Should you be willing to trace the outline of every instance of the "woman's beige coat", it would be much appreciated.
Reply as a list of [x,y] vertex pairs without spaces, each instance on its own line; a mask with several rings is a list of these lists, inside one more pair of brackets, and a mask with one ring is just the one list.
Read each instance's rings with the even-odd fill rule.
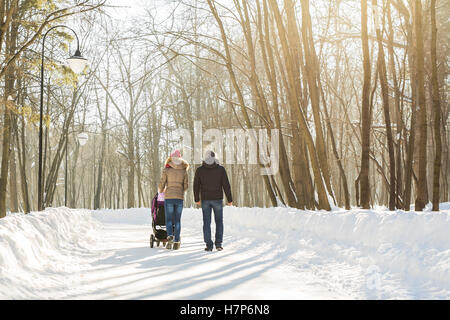
[[165,199],[179,199],[184,200],[184,193],[188,188],[188,178],[187,171],[189,168],[189,164],[184,159],[180,159],[181,163],[177,165],[172,160],[170,156],[165,163],[165,167],[163,170],[159,185],[158,190],[165,193]]

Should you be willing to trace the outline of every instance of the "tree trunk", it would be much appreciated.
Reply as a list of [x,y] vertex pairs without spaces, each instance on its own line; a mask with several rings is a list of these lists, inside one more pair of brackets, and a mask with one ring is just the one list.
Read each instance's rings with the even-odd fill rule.
[[[246,40],[250,60],[251,70],[250,82],[253,95],[257,105],[258,109],[265,119],[266,120],[264,124],[269,131],[272,129],[273,125],[268,108],[268,105],[262,90],[256,70],[256,59],[251,30],[248,9],[248,5],[246,1],[242,1],[243,9],[243,14],[239,5],[237,8],[243,23],[243,29]],[[292,207],[297,207],[296,194],[293,184],[290,172],[289,165],[284,144],[280,135],[279,161],[280,161],[279,169],[281,178],[285,193],[287,195],[288,205]],[[267,185],[270,185],[270,180],[265,180]],[[267,64],[267,60],[263,61]],[[277,127],[281,129],[280,126]]]
[[370,103],[370,93],[371,71],[370,58],[368,42],[367,19],[367,0],[361,0],[361,20],[362,30],[361,34],[363,53],[363,63],[364,79],[362,97],[362,110],[361,115],[362,119],[361,132],[361,145],[362,149],[361,158],[361,170],[358,178],[360,191],[359,191],[361,207],[368,210],[370,206],[370,193],[369,170],[370,137],[371,122]]
[[[331,183],[331,179],[327,156],[325,140],[323,132],[321,115],[320,112],[320,88],[319,68],[312,35],[312,26],[309,5],[309,0],[301,0],[302,14],[302,37],[303,41],[305,70],[304,74],[307,79],[311,102],[315,127],[316,139],[316,149],[324,181],[328,191],[328,193],[333,199],[336,205],[334,193]],[[295,21],[295,16],[293,15],[294,5],[291,0],[286,0],[288,17],[288,21]],[[300,40],[297,33],[288,32],[294,34],[298,43]]]
[[[2,153],[2,157],[0,179],[0,218],[6,217],[6,198],[8,177],[9,161],[10,152],[11,120],[11,113],[10,108],[8,104],[7,98],[11,90],[9,87],[10,82],[8,80],[5,89],[5,96],[3,100],[3,103],[5,107],[4,116],[3,128],[2,132],[3,134]],[[5,75],[8,76],[9,72]]]
[[[379,22],[375,20],[376,33],[378,44],[378,71],[380,80],[382,95],[384,116],[386,128],[386,134],[388,146],[390,179],[389,180],[389,210],[395,210],[396,206],[396,181],[395,158],[395,154],[392,133],[390,116],[389,95],[389,91],[387,79],[387,73],[382,38],[381,28],[378,24]],[[377,6],[377,0],[372,0],[373,6]]]
[[22,116],[21,123],[21,127],[20,140],[19,137],[18,127],[17,120],[14,124],[15,127],[14,130],[16,137],[16,143],[18,151],[18,158],[21,186],[22,197],[23,203],[23,209],[25,213],[29,213],[31,210],[28,188],[28,183],[26,165],[26,160],[27,158],[26,153],[25,130],[25,121]]
[[396,192],[398,201],[397,202],[397,207],[402,208],[404,203],[399,199],[403,199],[403,190],[402,185],[403,181],[402,174],[402,153],[403,125],[403,119],[400,100],[401,93],[399,87],[399,83],[397,78],[397,74],[395,66],[394,45],[394,33],[392,25],[391,4],[391,0],[388,0],[386,6],[387,4],[387,15],[389,32],[388,39],[388,44],[389,66],[394,89],[394,94],[396,122],[397,127],[396,130],[396,177]]
[[410,209],[412,194],[412,179],[414,174],[413,169],[413,161],[415,152],[416,134],[417,97],[416,65],[416,54],[414,49],[415,41],[413,36],[414,20],[412,25],[408,22],[411,20],[409,14],[405,16],[405,23],[407,24],[408,52],[408,59],[409,71],[411,79],[410,81],[411,85],[411,113],[409,137],[406,149],[406,161],[404,175],[405,184],[404,185],[404,197],[403,204],[404,210],[409,211]]
[[133,208],[135,205],[135,192],[134,194],[135,186],[135,161],[134,138],[134,133],[133,122],[130,118],[130,124],[128,128],[128,141],[127,145],[128,147],[127,156],[128,164],[127,187],[127,208]]
[[431,55],[432,75],[431,79],[432,91],[432,97],[434,116],[434,126],[435,150],[435,154],[433,176],[433,184],[432,207],[432,211],[439,211],[440,187],[440,175],[441,169],[442,149],[441,134],[440,130],[441,122],[441,114],[437,68],[436,48],[437,38],[436,15],[436,0],[431,0]]
[[[14,149],[14,141],[15,140],[11,139],[11,144],[10,163],[10,187],[9,191],[10,207],[11,212],[15,213],[19,212],[18,202],[17,181],[16,161]],[[12,119],[13,122],[16,119]]]
[[326,189],[323,178],[318,157],[312,136],[308,128],[307,121],[303,112],[299,104],[300,98],[297,93],[295,88],[291,87],[296,83],[295,79],[296,79],[294,72],[295,69],[292,63],[292,57],[289,48],[288,42],[286,38],[287,34],[280,11],[279,10],[277,2],[274,0],[270,0],[270,4],[275,17],[275,19],[278,29],[278,33],[282,47],[282,51],[285,59],[288,82],[290,87],[287,88],[287,94],[291,107],[295,113],[300,129],[301,133],[305,140],[308,150],[314,175],[314,179],[319,200],[319,209],[331,210]]
[[[14,94],[15,72],[16,63],[14,62],[7,67],[5,75],[5,84],[3,101],[4,109],[4,120],[2,133],[3,137],[2,146],[2,157],[0,175],[0,218],[6,217],[6,197],[8,180],[8,176],[10,157],[12,116],[10,108],[14,105],[14,101],[8,101],[8,97]],[[17,20],[17,1],[14,1],[10,4],[10,8],[13,8],[11,28],[6,35],[6,50],[11,56],[15,53],[17,45],[18,25]]]
[[427,202],[427,179],[426,172],[427,156],[426,152],[427,144],[427,113],[425,101],[424,65],[424,49],[422,23],[422,7],[421,0],[415,0],[415,16],[416,46],[417,78],[418,99],[419,109],[417,126],[419,131],[419,148],[418,152],[419,168],[417,195],[415,203],[415,211],[421,211],[424,209]]

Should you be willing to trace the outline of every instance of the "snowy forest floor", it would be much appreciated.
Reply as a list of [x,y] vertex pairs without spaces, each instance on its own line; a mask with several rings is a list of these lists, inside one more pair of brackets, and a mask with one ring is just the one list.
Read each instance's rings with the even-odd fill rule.
[[202,215],[199,209],[184,209],[182,219],[181,249],[176,251],[158,247],[150,248],[151,220],[149,209],[105,210],[97,211],[51,208],[43,212],[28,214],[11,214],[0,222],[0,298],[5,299],[450,299],[450,212],[448,204],[443,204],[444,212],[389,212],[382,209],[321,212],[303,211],[285,208],[225,208],[224,215],[225,231],[223,252],[205,252],[202,231]]

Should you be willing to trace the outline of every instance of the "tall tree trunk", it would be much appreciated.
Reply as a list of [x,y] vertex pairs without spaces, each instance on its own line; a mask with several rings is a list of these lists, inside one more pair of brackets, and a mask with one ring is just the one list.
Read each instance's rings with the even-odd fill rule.
[[136,147],[136,168],[137,182],[138,202],[138,208],[142,207],[143,200],[142,193],[142,180],[141,178],[142,174],[141,167],[140,146],[140,134],[139,127],[137,127],[136,130],[136,139],[135,143]]
[[332,129],[330,117],[327,108],[325,104],[325,100],[324,93],[321,87],[321,91],[324,102],[324,110],[325,118],[328,130],[330,137],[332,148],[333,153],[336,159],[339,171],[341,178],[344,191],[344,202],[346,210],[350,210],[350,198],[347,179],[344,168],[342,162],[341,157],[338,152],[334,135],[333,129]]
[[[235,1],[237,9],[242,21],[243,29],[246,40],[250,61],[251,69],[250,82],[252,90],[258,109],[265,119],[266,120],[264,124],[269,131],[274,127],[270,114],[267,101],[263,93],[256,69],[256,58],[251,31],[250,21],[247,2],[244,0],[242,3],[243,10],[241,10],[239,3]],[[284,144],[280,135],[279,161],[280,161],[279,170],[285,193],[287,195],[288,205],[292,207],[297,207],[297,198],[294,184],[291,177],[288,160]],[[267,64],[267,59],[263,61]],[[279,125],[278,129],[282,129]]]
[[[4,120],[2,134],[3,138],[2,145],[2,157],[0,175],[0,218],[6,217],[6,197],[9,171],[10,155],[11,136],[12,116],[10,108],[14,105],[14,101],[9,101],[8,98],[10,95],[14,95],[15,71],[16,63],[12,62],[7,69],[5,75],[5,84],[3,101],[4,109]],[[11,27],[6,35],[6,42],[5,40],[6,51],[9,55],[13,55],[15,53],[17,45],[18,26],[17,19],[17,1],[13,1],[9,4],[13,11]]]
[[[6,100],[11,90],[9,87],[10,82],[8,80],[5,89],[5,96],[3,100],[3,104],[5,105],[4,118],[2,134],[3,134],[2,153],[2,157],[0,179],[0,218],[6,217],[6,204],[7,184],[8,180],[9,160],[10,153],[11,121],[11,114],[10,107],[7,103],[12,104]],[[6,72],[6,76],[8,76],[10,72]]]
[[[100,209],[101,205],[100,201],[104,183],[103,179],[104,165],[106,152],[107,136],[107,132],[106,130],[108,122],[109,98],[108,94],[106,96],[105,113],[105,117],[102,122],[102,135],[101,148],[100,157],[98,161],[97,184],[96,191],[94,199],[94,209]],[[108,65],[107,76],[107,89],[109,86],[109,67]],[[99,105],[98,106],[99,116],[101,117],[100,112],[101,114],[101,109]]]
[[437,59],[436,48],[437,38],[436,15],[436,0],[431,0],[431,56],[432,75],[431,79],[432,91],[432,97],[434,116],[434,127],[435,149],[435,154],[433,176],[433,184],[432,207],[432,211],[439,211],[440,187],[440,175],[441,169],[442,149],[441,134],[440,130],[441,122],[441,114],[437,68]]
[[[386,135],[388,144],[389,164],[390,179],[389,180],[389,210],[395,210],[396,204],[396,182],[395,159],[395,154],[392,133],[390,116],[389,95],[389,91],[387,79],[387,72],[386,68],[382,37],[381,26],[378,25],[380,21],[375,21],[376,34],[378,43],[378,69],[381,87],[383,104],[383,108],[386,128]],[[373,6],[377,7],[377,0],[372,0]]]
[[[307,149],[305,147],[304,139],[300,134],[300,129],[297,121],[293,120],[291,124],[292,139],[290,141],[292,157],[294,160],[292,164],[293,180],[297,194],[297,208],[307,208],[312,210],[315,208],[314,199],[314,190],[308,165]],[[264,17],[265,43],[267,50],[267,55],[269,59],[269,67],[270,75],[268,75],[270,82],[274,107],[277,126],[281,129],[281,121],[278,109],[278,96],[282,100],[284,96],[278,95],[277,74],[275,64],[275,56],[279,67],[279,78],[281,79],[280,90],[288,90],[289,86],[284,67],[279,54],[275,53],[272,47],[277,45],[275,33],[270,31],[275,29],[271,22],[266,0],[263,0]],[[292,104],[288,103],[293,118],[296,114],[295,108]],[[270,39],[270,34],[272,34],[274,44],[272,45]],[[281,105],[287,104],[285,101],[281,101]],[[300,90],[298,94],[302,94]],[[282,139],[282,134],[279,138]],[[298,56],[300,57],[300,51]],[[300,83],[298,83],[300,89]]]
[[100,209],[101,205],[100,203],[102,191],[103,183],[104,185],[103,177],[105,152],[106,148],[106,132],[103,128],[102,131],[102,137],[101,148],[100,157],[98,161],[97,183],[95,195],[94,200],[94,208],[95,210]]
[[362,29],[361,33],[363,53],[363,63],[364,79],[362,97],[362,110],[361,115],[362,119],[361,132],[361,145],[362,149],[361,158],[361,170],[358,178],[360,191],[359,191],[361,207],[368,210],[370,206],[370,193],[369,170],[370,137],[371,122],[370,103],[370,93],[371,71],[370,58],[368,42],[367,19],[367,0],[361,0],[361,21]]
[[[23,211],[28,214],[31,210],[29,194],[28,189],[28,183],[26,165],[26,160],[27,158],[26,153],[25,130],[25,121],[22,116],[21,122],[21,126],[20,139],[19,138],[19,133],[17,121],[15,121],[13,125],[15,126],[14,130],[16,138],[16,143],[18,151],[18,158],[21,186],[22,197],[23,205]],[[23,105],[23,97],[21,96],[22,101],[21,102]]]
[[386,6],[387,4],[387,15],[389,32],[388,39],[388,44],[389,66],[394,88],[394,97],[396,120],[396,141],[397,139],[396,148],[396,183],[397,205],[398,209],[402,207],[401,199],[403,199],[402,176],[402,148],[403,124],[403,120],[400,99],[400,92],[395,65],[394,48],[394,33],[392,25],[391,4],[391,0],[388,0]]
[[127,187],[127,208],[133,208],[135,205],[135,192],[134,194],[135,188],[135,162],[134,133],[133,122],[130,118],[128,129],[128,140],[127,147],[128,145],[127,156],[128,164]]
[[[10,207],[11,212],[15,212],[16,214],[19,210],[18,203],[17,180],[16,161],[14,149],[14,141],[15,140],[11,139],[11,144],[10,163],[10,187],[9,191]],[[13,123],[16,119],[12,119]]]
[[[70,207],[75,208],[77,207],[77,203],[78,193],[76,185],[76,181],[75,177],[80,176],[77,172],[77,165],[80,153],[80,145],[77,140],[75,143],[75,150],[73,151],[73,155],[70,159],[72,163],[72,166],[70,174],[71,179],[70,183],[71,187],[70,188],[70,192],[69,203]],[[69,181],[68,184],[69,186]]]
[[404,175],[405,184],[404,185],[404,197],[403,204],[404,210],[410,211],[410,209],[412,194],[412,179],[414,174],[413,161],[416,148],[415,149],[416,137],[416,129],[417,105],[417,91],[416,68],[416,53],[414,49],[415,44],[415,40],[413,36],[414,20],[412,25],[408,22],[411,20],[409,15],[405,15],[405,23],[407,24],[408,52],[408,59],[409,71],[411,79],[410,81],[411,85],[411,96],[412,100],[411,105],[411,113],[409,137],[407,145],[406,156],[406,161]]
[[[331,177],[328,162],[325,140],[322,126],[322,122],[320,110],[320,89],[319,66],[314,44],[312,33],[312,25],[309,6],[309,0],[301,0],[302,16],[302,34],[304,53],[304,64],[305,70],[304,74],[306,77],[308,84],[315,127],[316,139],[316,149],[324,181],[328,191],[328,193],[333,199],[336,205],[334,193],[331,183]],[[288,15],[288,21],[293,21],[296,27],[295,17],[293,13],[294,7],[292,0],[286,0],[287,8],[285,8]],[[295,35],[296,42],[300,41],[297,31],[288,33]],[[295,28],[296,31],[299,29]]]
[[419,132],[418,158],[419,162],[419,172],[417,194],[415,205],[415,211],[422,211],[426,205],[427,199],[427,178],[426,173],[427,155],[426,151],[427,145],[427,113],[425,101],[424,65],[424,48],[422,24],[422,7],[421,0],[415,0],[415,16],[416,46],[417,78],[418,100],[419,107],[418,120],[417,124]]
[[276,23],[278,28],[278,33],[282,47],[282,51],[285,59],[288,82],[287,93],[288,99],[299,124],[300,130],[305,140],[311,160],[312,169],[313,171],[315,184],[319,201],[318,209],[331,210],[325,185],[323,178],[317,153],[312,136],[308,128],[307,121],[299,103],[300,99],[295,88],[293,87],[297,82],[295,81],[294,66],[292,62],[293,57],[291,55],[287,39],[287,34],[277,2],[274,0],[270,0],[270,5],[274,14]]

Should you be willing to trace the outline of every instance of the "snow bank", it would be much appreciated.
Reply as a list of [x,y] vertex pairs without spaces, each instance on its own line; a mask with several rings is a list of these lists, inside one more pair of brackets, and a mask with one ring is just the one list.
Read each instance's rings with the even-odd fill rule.
[[378,266],[382,272],[393,272],[399,274],[406,279],[430,281],[441,287],[450,288],[450,211],[436,212],[417,212],[362,210],[322,212],[303,211],[283,208],[267,209],[237,208],[227,208],[225,217],[227,230],[235,234],[248,235],[265,240],[272,239],[284,245],[296,246],[301,242],[313,247],[315,251],[329,257],[334,257],[338,260],[358,262],[361,266],[367,268],[373,265]]
[[369,248],[377,248],[388,243],[394,246],[405,245],[417,246],[421,248],[433,248],[439,250],[450,249],[450,212],[397,212],[366,210],[358,210],[346,211],[342,210],[329,212],[305,211],[283,208],[265,209],[243,208],[226,208],[226,223],[237,232],[252,232],[252,236],[266,237],[266,231],[276,234],[276,238],[306,238],[343,244],[363,246]]
[[[48,274],[65,272],[70,273],[76,267],[74,263],[76,253],[80,252],[92,239],[93,231],[101,225],[93,218],[88,210],[74,210],[66,208],[49,208],[42,212],[33,212],[27,215],[23,214],[11,214],[0,220],[0,297],[22,296],[21,292],[13,293],[17,290],[23,290],[29,294],[35,287],[39,279],[32,275],[36,272]],[[21,287],[15,285],[7,286],[11,283],[20,283]],[[25,289],[28,282],[29,288]]]

